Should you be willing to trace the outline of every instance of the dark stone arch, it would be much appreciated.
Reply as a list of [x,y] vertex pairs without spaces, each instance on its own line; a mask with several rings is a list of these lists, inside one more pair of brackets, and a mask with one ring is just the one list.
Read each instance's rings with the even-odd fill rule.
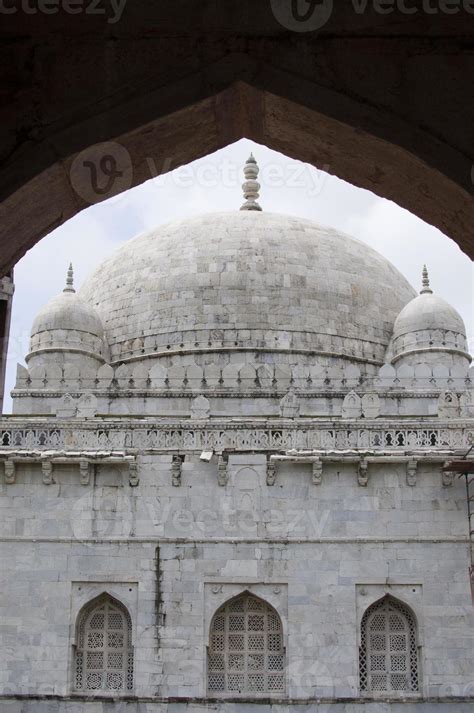
[[130,156],[134,186],[151,176],[147,159],[153,159],[157,173],[171,169],[246,137],[310,163],[394,201],[443,230],[469,255],[474,255],[472,122],[473,108],[471,85],[474,57],[466,48],[466,33],[471,17],[463,11],[434,18],[426,13],[377,12],[372,2],[361,12],[351,3],[335,3],[330,19],[316,31],[295,32],[272,13],[272,3],[243,0],[154,3],[138,0],[125,6],[123,17],[111,24],[107,15],[91,14],[8,14],[1,30],[5,37],[2,65],[7,73],[0,118],[3,131],[0,140],[0,233],[2,244],[0,271],[5,273],[35,242],[88,204],[70,185],[70,167],[77,153],[102,142],[113,141],[123,145]]

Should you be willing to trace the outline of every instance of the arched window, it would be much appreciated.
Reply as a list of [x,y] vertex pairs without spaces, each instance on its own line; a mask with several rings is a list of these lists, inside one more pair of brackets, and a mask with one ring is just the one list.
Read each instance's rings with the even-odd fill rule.
[[402,603],[389,596],[385,597],[371,605],[364,614],[361,623],[361,641],[359,659],[360,692],[379,693],[415,693],[419,691],[419,667],[416,620],[409,608]]
[[214,616],[210,629],[210,641],[208,651],[208,690],[210,694],[249,695],[280,693],[285,691],[285,656],[282,625],[279,615],[272,607],[257,597],[245,593],[231,600],[221,607]]
[[79,615],[77,623],[74,670],[74,688],[79,691],[114,692],[130,692],[133,688],[133,653],[131,637],[132,631],[130,615],[123,605],[105,593],[86,606]]

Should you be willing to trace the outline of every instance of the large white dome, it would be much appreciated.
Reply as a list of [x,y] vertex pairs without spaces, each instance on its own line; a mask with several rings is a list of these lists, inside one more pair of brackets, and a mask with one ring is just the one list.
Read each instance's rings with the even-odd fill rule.
[[128,242],[97,268],[80,291],[80,297],[96,310],[102,321],[113,361],[179,354],[203,354],[224,352],[223,360],[233,360],[232,352],[255,352],[260,360],[288,360],[289,353],[314,361],[315,354],[327,359],[340,358],[376,364],[383,363],[395,318],[416,293],[396,268],[365,244],[329,228],[299,218],[256,211],[236,211],[228,213],[209,214],[159,227]]

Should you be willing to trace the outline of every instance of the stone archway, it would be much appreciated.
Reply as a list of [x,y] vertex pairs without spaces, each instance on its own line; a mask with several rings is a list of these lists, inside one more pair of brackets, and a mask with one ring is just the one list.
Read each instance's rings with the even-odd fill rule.
[[112,18],[102,6],[94,11],[87,2],[72,17],[65,3],[46,13],[22,6],[9,10],[2,25],[2,102],[0,108],[0,274],[5,274],[29,247],[88,204],[83,191],[73,189],[70,172],[75,156],[88,147],[113,140],[123,148],[125,177],[112,186],[117,192],[148,179],[153,172],[167,171],[245,137],[307,162],[398,203],[448,234],[470,257],[474,255],[473,161],[472,146],[473,100],[471,86],[474,57],[467,44],[473,15],[464,2],[451,11],[414,9],[404,12],[397,3],[388,11],[379,10],[376,2],[323,3],[332,10],[316,30],[284,21],[275,7],[289,5],[289,0],[226,0],[176,0],[172,3],[150,3],[144,0],[123,3],[121,15]]
[[[11,7],[2,25],[2,102],[0,106],[0,275],[6,275],[25,252],[50,231],[90,204],[217,150],[244,137],[314,165],[403,206],[450,236],[469,256],[474,257],[474,225],[472,133],[473,103],[471,85],[474,55],[465,47],[472,16],[462,9],[449,13],[377,12],[375,3],[331,3],[332,15],[318,30],[297,32],[276,17],[274,0],[258,3],[251,0],[176,0],[172,3],[149,3],[145,0],[125,3],[122,17],[115,24],[105,13],[88,11],[88,5],[72,18],[61,7],[49,14]],[[106,180],[120,174],[107,191],[91,191],[91,183],[102,164]]]
[[360,130],[319,111],[239,81],[224,91],[143,125],[133,130],[57,161],[6,198],[0,205],[0,236],[2,247],[0,270],[5,272],[33,245],[46,234],[85,207],[219,149],[243,137],[262,143],[291,157],[310,163],[354,184],[390,199],[438,227],[455,240],[468,255],[474,255],[474,206],[470,194],[449,177],[426,163],[418,156],[382,138]]

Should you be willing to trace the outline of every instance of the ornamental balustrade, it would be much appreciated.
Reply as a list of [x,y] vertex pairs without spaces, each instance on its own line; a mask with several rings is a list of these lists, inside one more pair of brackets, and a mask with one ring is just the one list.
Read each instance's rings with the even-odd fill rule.
[[0,449],[4,451],[23,449],[75,451],[119,450],[128,451],[185,451],[212,450],[218,452],[227,451],[287,451],[292,449],[301,450],[373,450],[406,451],[424,449],[432,451],[446,451],[467,450],[474,441],[474,424],[441,424],[436,427],[405,424],[403,428],[396,428],[385,425],[361,426],[356,424],[339,426],[300,422],[292,424],[251,427],[237,424],[216,424],[200,427],[182,423],[170,424],[149,423],[145,424],[128,423],[112,424],[102,423],[85,425],[72,423],[59,425],[5,424],[0,425]]

